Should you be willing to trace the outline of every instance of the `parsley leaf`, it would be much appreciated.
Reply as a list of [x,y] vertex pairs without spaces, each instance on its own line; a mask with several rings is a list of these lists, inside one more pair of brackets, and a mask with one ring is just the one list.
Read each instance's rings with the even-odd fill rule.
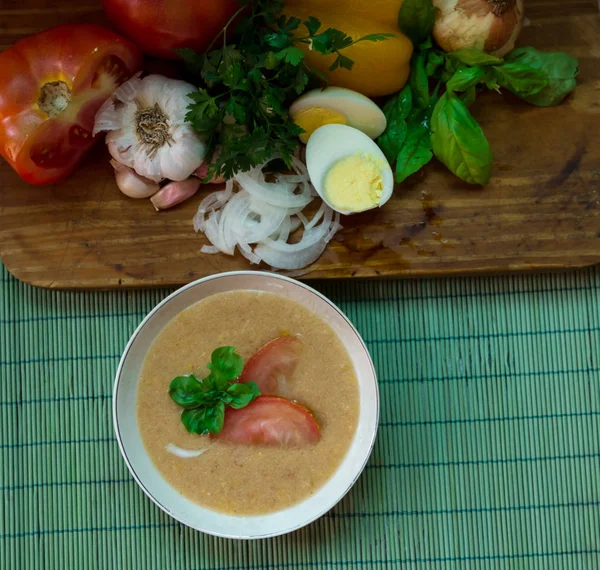
[[280,51],[275,54],[275,57],[280,60],[284,60],[285,62],[294,66],[299,65],[304,58],[304,53],[301,49],[294,46],[289,46]]
[[396,37],[395,34],[389,33],[379,33],[377,34],[369,34],[364,36],[353,42],[355,44],[363,41],[378,42],[387,40]]
[[340,30],[329,28],[321,33],[312,37],[312,46],[315,51],[324,55],[328,55],[335,52],[351,46],[353,42],[352,38]]
[[307,20],[303,22],[303,24],[307,29],[310,35],[312,36],[316,35],[321,26],[321,25],[320,21],[316,18],[312,16],[310,16]]

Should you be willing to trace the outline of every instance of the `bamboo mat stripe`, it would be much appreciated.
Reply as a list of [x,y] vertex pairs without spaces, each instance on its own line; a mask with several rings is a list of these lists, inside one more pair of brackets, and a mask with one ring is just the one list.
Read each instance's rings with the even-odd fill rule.
[[184,527],[160,512],[141,492],[123,465],[113,434],[111,413],[113,376],[123,347],[142,317],[170,291],[56,292],[33,289],[16,281],[2,267],[0,279],[0,569],[61,569],[228,570],[352,568],[462,570],[599,569],[600,561],[600,268],[562,274],[409,281],[318,282],[316,286],[346,312],[366,340],[378,370],[381,399],[381,423],[376,447],[366,470],[348,496],[323,518],[292,535],[250,543],[212,538]]

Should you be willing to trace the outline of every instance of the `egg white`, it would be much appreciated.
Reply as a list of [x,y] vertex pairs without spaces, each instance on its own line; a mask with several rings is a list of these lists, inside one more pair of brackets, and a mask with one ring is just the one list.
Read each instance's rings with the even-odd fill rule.
[[321,107],[335,110],[345,115],[349,125],[361,131],[373,139],[379,137],[385,130],[387,123],[384,113],[371,99],[355,91],[339,87],[329,87],[325,89],[315,89],[304,94],[291,105],[289,111],[292,117],[296,114],[308,108],[315,107]]
[[313,185],[321,198],[333,209],[347,215],[359,212],[355,210],[339,210],[325,198],[325,178],[332,166],[341,159],[357,154],[369,155],[384,165],[382,171],[383,187],[380,202],[371,209],[384,205],[392,196],[394,185],[394,176],[391,168],[385,156],[375,142],[364,133],[357,129],[346,125],[330,124],[321,127],[315,131],[309,140],[306,149],[306,164]]

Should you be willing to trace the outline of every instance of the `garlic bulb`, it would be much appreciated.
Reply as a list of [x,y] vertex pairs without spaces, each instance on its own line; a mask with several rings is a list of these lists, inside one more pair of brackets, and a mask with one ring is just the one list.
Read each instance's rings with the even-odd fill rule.
[[194,86],[183,81],[168,78],[158,75],[150,75],[142,79],[138,75],[121,85],[102,106],[96,115],[93,134],[103,131],[109,131],[106,140],[111,157],[120,163],[133,169],[139,175],[155,182],[167,179],[178,181],[187,179],[202,163],[205,157],[206,145],[185,120],[186,110],[190,101],[187,95],[197,90]]
[[434,37],[441,48],[447,52],[470,48],[480,50],[497,56],[502,57],[512,50],[523,26],[524,14],[524,0],[432,0],[436,10],[436,19],[433,31]]

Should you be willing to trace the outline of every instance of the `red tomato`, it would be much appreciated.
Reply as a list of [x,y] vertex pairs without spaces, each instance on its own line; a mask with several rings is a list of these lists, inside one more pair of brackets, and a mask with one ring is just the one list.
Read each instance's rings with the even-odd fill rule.
[[162,58],[175,59],[174,49],[186,47],[200,52],[204,51],[229,20],[240,7],[235,0],[103,0],[103,5],[108,16],[119,29],[130,38],[147,54]]
[[226,412],[224,426],[218,438],[235,444],[255,444],[301,446],[316,443],[320,438],[320,430],[312,414],[305,408],[286,399],[275,396],[260,396],[246,407],[238,410],[230,408]]
[[60,26],[26,38],[0,54],[0,152],[25,181],[35,184],[46,184],[62,179],[72,172],[94,142],[92,135],[95,113],[117,86],[142,67],[141,54],[133,44],[110,31],[95,25],[80,24]]
[[302,341],[297,337],[290,336],[277,338],[264,346],[246,362],[239,382],[255,382],[262,394],[276,394],[280,378],[285,378],[291,376],[297,364]]

